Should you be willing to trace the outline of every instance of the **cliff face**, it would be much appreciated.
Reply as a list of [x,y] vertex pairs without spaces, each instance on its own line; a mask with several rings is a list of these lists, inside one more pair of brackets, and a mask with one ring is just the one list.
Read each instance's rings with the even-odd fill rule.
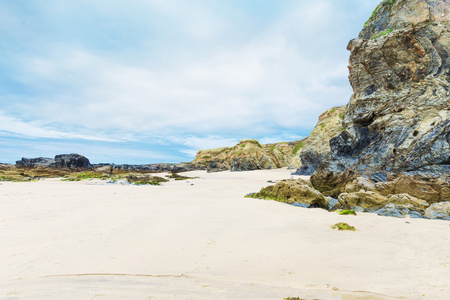
[[300,142],[296,154],[300,162],[300,166],[294,174],[299,175],[312,175],[322,162],[330,153],[331,149],[330,148],[329,140],[339,135],[344,129],[342,125],[342,120],[346,106],[341,106],[339,107],[335,107],[327,110],[320,115],[318,122],[309,136]]
[[359,176],[368,176],[374,182],[391,180],[401,173],[420,177],[416,180],[438,176],[449,182],[450,165],[450,7],[447,0],[387,0],[381,2],[357,38],[349,42],[348,48],[351,52],[349,66],[349,78],[354,92],[343,116],[342,125],[345,130],[336,137],[330,140],[331,153],[325,162],[313,176],[312,181],[316,188],[323,191],[329,191],[345,185]]

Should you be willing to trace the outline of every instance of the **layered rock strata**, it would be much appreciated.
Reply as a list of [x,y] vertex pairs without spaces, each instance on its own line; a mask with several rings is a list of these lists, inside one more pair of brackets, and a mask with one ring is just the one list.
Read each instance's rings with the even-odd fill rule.
[[367,179],[372,183],[365,185],[365,189],[387,194],[392,193],[408,193],[426,200],[431,203],[450,199],[450,169],[450,15],[449,6],[446,0],[396,0],[381,2],[357,38],[351,41],[347,47],[350,51],[349,78],[354,92],[346,108],[342,122],[344,130],[336,137],[330,140],[330,154],[311,179],[314,187],[323,192],[336,196],[348,189],[348,185],[356,185]]

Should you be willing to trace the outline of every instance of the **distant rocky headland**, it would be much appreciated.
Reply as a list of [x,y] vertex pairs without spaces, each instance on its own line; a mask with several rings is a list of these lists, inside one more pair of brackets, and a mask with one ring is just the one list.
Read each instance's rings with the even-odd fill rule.
[[[116,178],[115,175],[126,176],[138,176],[136,180],[140,179],[139,175],[164,172],[176,173],[189,171],[206,169],[206,167],[189,162],[183,163],[174,163],[142,164],[141,165],[121,164],[104,163],[98,164],[91,164],[88,158],[82,155],[76,154],[61,154],[51,158],[40,157],[38,158],[23,158],[14,164],[0,164],[0,180],[7,181],[29,181],[43,178],[64,177],[71,179],[82,178],[100,178],[107,179]],[[149,178],[148,175],[141,178]]]

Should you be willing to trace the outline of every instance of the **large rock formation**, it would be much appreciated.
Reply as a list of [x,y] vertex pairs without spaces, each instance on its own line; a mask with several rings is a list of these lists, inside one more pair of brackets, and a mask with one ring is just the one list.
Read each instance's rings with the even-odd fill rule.
[[387,0],[381,2],[357,38],[349,42],[348,48],[351,52],[349,67],[349,78],[354,92],[343,116],[342,125],[344,129],[338,136],[330,140],[331,154],[311,178],[314,188],[334,196],[344,191],[349,184],[356,186],[367,178],[372,182],[365,185],[365,190],[388,191],[395,190],[395,194],[417,192],[414,196],[433,202],[449,199],[450,173],[450,12],[447,0]]

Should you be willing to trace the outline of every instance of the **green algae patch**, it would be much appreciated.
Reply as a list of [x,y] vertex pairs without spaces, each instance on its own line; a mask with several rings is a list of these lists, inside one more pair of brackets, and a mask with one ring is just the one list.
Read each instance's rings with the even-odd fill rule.
[[102,179],[102,180],[107,178],[109,177],[105,175],[100,173],[86,172],[88,173],[79,173],[71,175],[66,175],[65,178],[62,179],[62,181],[76,181],[87,180],[98,179]]
[[35,179],[31,177],[22,176],[18,175],[19,176],[0,176],[0,181],[18,182],[27,182],[34,181]]
[[176,173],[172,173],[168,178],[175,179],[176,181],[183,180],[187,180],[199,178],[200,177],[188,177],[180,175]]
[[298,143],[292,151],[292,154],[295,155],[300,149],[304,147],[304,142],[299,142],[301,143]]
[[356,228],[346,223],[341,222],[336,224],[330,227],[333,228],[331,229],[342,231],[356,231]]
[[388,29],[390,30],[387,30],[376,35],[371,38],[372,39],[376,39],[382,36],[384,36],[393,31],[393,29]]
[[168,180],[161,177],[153,176],[141,176],[129,175],[127,178],[127,182],[138,185],[160,185],[161,182],[167,182]]
[[341,211],[338,213],[341,215],[355,215],[356,217],[356,212],[352,209],[345,209]]

